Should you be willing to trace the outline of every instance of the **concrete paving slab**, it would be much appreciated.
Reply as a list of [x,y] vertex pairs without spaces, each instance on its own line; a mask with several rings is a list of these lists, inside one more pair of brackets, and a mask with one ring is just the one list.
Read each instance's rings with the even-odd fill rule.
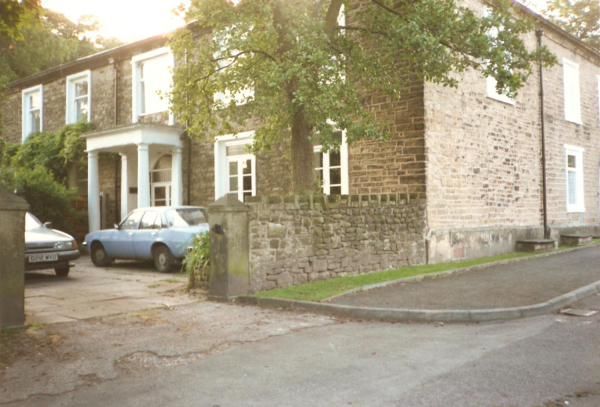
[[52,271],[41,271],[26,274],[25,296],[26,308],[26,323],[33,324],[64,322],[115,314],[135,312],[141,309],[188,304],[203,300],[202,297],[191,295],[183,290],[187,284],[187,277],[181,274],[165,274],[157,272],[149,262],[117,262],[111,268],[97,268],[91,262],[88,256],[82,256],[75,264],[67,278],[57,278]]

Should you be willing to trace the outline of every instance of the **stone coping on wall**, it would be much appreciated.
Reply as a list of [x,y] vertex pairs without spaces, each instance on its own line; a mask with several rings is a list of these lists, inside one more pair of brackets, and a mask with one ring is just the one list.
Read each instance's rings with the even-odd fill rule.
[[393,206],[405,206],[412,203],[417,204],[424,203],[425,198],[416,193],[400,193],[396,194],[364,194],[342,195],[303,195],[281,196],[254,196],[245,198],[245,202],[253,210],[311,210],[320,209],[327,210],[331,208],[357,208],[370,207]]

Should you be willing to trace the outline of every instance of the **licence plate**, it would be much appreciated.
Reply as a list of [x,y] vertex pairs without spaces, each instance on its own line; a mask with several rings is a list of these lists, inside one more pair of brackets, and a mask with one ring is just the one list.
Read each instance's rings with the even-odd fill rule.
[[39,262],[56,261],[58,260],[58,254],[56,253],[52,253],[48,254],[34,254],[28,255],[29,261],[31,263]]

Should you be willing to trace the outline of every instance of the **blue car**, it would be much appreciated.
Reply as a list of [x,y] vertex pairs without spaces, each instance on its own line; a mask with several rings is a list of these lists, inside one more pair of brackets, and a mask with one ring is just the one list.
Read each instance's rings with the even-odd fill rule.
[[201,207],[182,206],[178,207],[161,207],[139,208],[131,212],[119,225],[115,225],[115,229],[96,231],[86,235],[83,245],[89,249],[92,261],[97,267],[104,267],[109,265],[116,259],[154,260],[156,269],[161,272],[170,272],[176,264],[180,264],[185,255],[194,236],[209,230],[208,219],[205,209]]

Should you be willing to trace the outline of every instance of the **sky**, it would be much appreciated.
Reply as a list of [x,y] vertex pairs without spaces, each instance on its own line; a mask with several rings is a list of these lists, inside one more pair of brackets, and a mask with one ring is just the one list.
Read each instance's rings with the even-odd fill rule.
[[189,0],[42,0],[43,7],[63,14],[72,21],[76,22],[80,16],[91,14],[97,16],[101,24],[99,34],[105,37],[116,37],[127,43],[143,39],[151,36],[168,32],[182,25],[184,20],[180,17],[175,17],[171,10],[181,3],[189,4]]
[[[127,43],[139,40],[163,33],[169,32],[183,24],[182,18],[174,16],[171,10],[181,3],[189,5],[189,0],[41,0],[44,7],[63,14],[68,18],[75,22],[83,15],[92,14],[97,16],[101,24],[99,35],[106,37],[116,37]],[[522,0],[538,11],[544,8],[546,0]]]

